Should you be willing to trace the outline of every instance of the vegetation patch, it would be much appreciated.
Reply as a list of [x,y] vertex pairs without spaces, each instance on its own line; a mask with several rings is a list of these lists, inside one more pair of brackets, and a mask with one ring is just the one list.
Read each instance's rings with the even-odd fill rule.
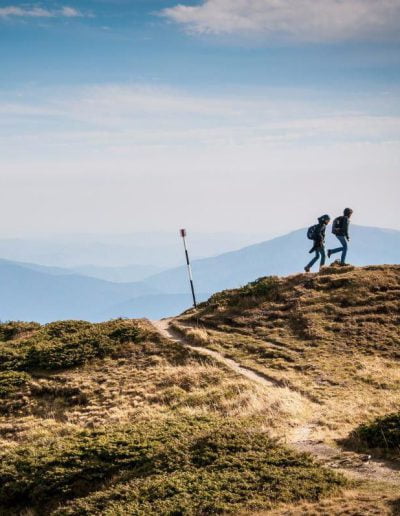
[[10,371],[0,371],[0,399],[5,398],[19,390],[30,380],[30,376],[24,372]]
[[346,484],[342,477],[318,465],[309,457],[283,447],[253,426],[250,432],[250,421],[241,422],[217,418],[181,416],[156,423],[143,422],[96,431],[84,431],[61,438],[17,447],[0,454],[0,507],[4,511],[41,508],[44,513],[61,515],[72,514],[195,514],[235,512],[243,508],[265,508],[280,502],[291,502],[304,499],[317,501],[323,496],[337,491]]
[[350,443],[360,448],[376,450],[388,455],[400,461],[400,412],[398,412],[375,419],[373,422],[361,425],[350,434]]
[[278,299],[281,289],[281,283],[278,277],[274,276],[261,278],[253,282],[251,282],[240,289],[224,291],[213,295],[208,302],[202,304],[201,307],[206,307],[210,305],[217,306],[225,305],[230,306],[238,306],[238,304],[245,304],[258,303],[262,300],[267,301],[273,301]]
[[102,358],[118,351],[120,347],[128,342],[137,342],[143,339],[145,335],[138,325],[131,321],[117,320],[106,323],[94,324],[83,321],[61,321],[42,326],[29,323],[28,337],[24,337],[27,331],[27,325],[23,323],[6,323],[0,326],[0,370],[17,370],[21,371],[66,369],[80,365],[94,358]]
[[10,321],[5,323],[0,323],[0,341],[8,341],[13,340],[36,331],[40,328],[40,324],[35,322],[26,322],[14,321]]

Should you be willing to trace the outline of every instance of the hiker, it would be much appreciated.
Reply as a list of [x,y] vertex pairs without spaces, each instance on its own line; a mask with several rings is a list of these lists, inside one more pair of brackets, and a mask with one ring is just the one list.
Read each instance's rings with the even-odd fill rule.
[[328,250],[328,259],[333,254],[341,252],[341,256],[340,265],[346,266],[346,258],[348,247],[348,242],[350,241],[349,232],[349,228],[350,218],[353,212],[352,208],[346,208],[343,213],[343,216],[340,216],[335,219],[332,225],[332,232],[337,238],[342,246],[337,248]]
[[307,236],[310,239],[314,241],[314,245],[309,252],[311,253],[315,252],[315,256],[310,262],[304,269],[306,272],[310,272],[311,267],[315,264],[320,257],[320,269],[324,266],[326,257],[325,250],[325,235],[326,227],[330,221],[330,216],[326,214],[318,218],[318,224],[312,226],[308,229]]

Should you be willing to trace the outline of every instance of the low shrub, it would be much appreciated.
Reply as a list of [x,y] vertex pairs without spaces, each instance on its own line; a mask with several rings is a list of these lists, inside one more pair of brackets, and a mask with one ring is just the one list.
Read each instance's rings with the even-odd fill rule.
[[74,367],[97,357],[104,357],[111,354],[128,342],[137,342],[144,338],[140,329],[134,322],[130,321],[117,320],[106,323],[93,324],[85,321],[59,321],[40,327],[33,334],[16,342],[0,342],[0,370],[17,370],[28,371],[37,369],[52,370]]
[[385,452],[399,459],[400,459],[400,412],[398,413],[394,413],[377,419],[370,423],[364,424],[353,431],[350,437],[350,441],[360,447],[371,449],[377,449]]
[[281,286],[278,277],[274,276],[270,276],[262,278],[250,283],[245,287],[243,288],[242,295],[246,296],[248,295],[252,296],[261,297],[267,300],[271,301],[276,300],[279,295],[280,288]]
[[17,391],[31,379],[29,375],[23,372],[11,371],[0,371],[0,399],[5,398],[9,396]]
[[315,500],[340,488],[346,483],[341,476],[318,465],[308,456],[288,449],[278,444],[264,433],[256,430],[249,431],[244,423],[201,417],[181,417],[150,425],[146,422],[106,430],[80,432],[75,435],[29,446],[19,446],[0,455],[0,509],[41,508],[42,513],[52,514],[58,502],[59,507],[54,513],[59,515],[88,514],[197,514],[233,512],[249,506],[262,508],[278,502],[291,502],[302,499]]
[[40,328],[40,324],[33,322],[27,322],[12,321],[4,323],[0,323],[0,341],[8,341],[16,339],[22,336],[27,333],[34,332]]
[[274,276],[270,276],[268,277],[264,277],[250,283],[238,289],[226,290],[215,294],[205,303],[204,303],[198,307],[207,309],[207,308],[219,306],[236,306],[240,300],[254,301],[256,303],[260,302],[260,300],[269,301],[276,301],[279,297],[281,293],[281,285],[278,277]]

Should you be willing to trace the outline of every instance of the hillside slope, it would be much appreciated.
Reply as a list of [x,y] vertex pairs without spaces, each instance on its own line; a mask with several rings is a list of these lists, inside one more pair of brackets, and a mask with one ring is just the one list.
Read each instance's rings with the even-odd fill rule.
[[398,365],[400,357],[400,265],[358,268],[333,266],[318,274],[304,274],[283,278],[271,277],[263,278],[240,289],[217,293],[200,306],[197,312],[189,311],[177,320],[182,329],[188,324],[198,327],[199,337],[212,347],[279,382],[283,382],[315,403],[317,412],[311,429],[326,437],[343,438],[357,425],[375,416],[384,415],[397,409],[400,403],[400,374]]
[[163,339],[147,321],[118,320],[98,324],[76,321],[57,322],[47,325],[12,323],[0,325],[0,513],[6,515],[28,514],[36,516],[114,514],[134,516],[155,515],[192,515],[246,512],[251,513],[305,500],[315,503],[331,494],[340,496],[347,483],[341,475],[320,465],[310,457],[293,450],[271,438],[266,428],[285,427],[291,410],[263,390],[180,344]]
[[[36,323],[0,323],[0,513],[9,515],[53,516],[107,514],[142,516],[149,514],[199,516],[203,514],[305,515],[330,514],[394,515],[398,513],[400,473],[386,465],[384,478],[376,461],[366,468],[361,455],[334,446],[362,424],[396,410],[400,402],[400,375],[399,370],[400,266],[376,266],[363,268],[331,267],[318,274],[263,278],[240,289],[222,292],[172,322],[187,338],[179,341],[164,337],[146,320],[117,320],[95,324],[82,321],[63,321],[42,326]],[[187,340],[214,350],[264,379],[258,383],[227,363],[189,346]],[[343,474],[358,481],[349,484]]]
[[[309,256],[310,242],[306,237],[306,229],[301,229],[286,235],[214,257],[201,260],[194,260],[192,265],[196,288],[200,292],[215,292],[229,288],[237,288],[259,277],[270,275],[287,275],[302,271]],[[351,242],[348,259],[350,263],[360,266],[374,264],[400,263],[400,231],[351,225]],[[187,292],[187,279],[185,267],[179,267],[159,274],[147,279],[146,283],[162,291],[170,293]],[[329,232],[327,240],[328,247],[337,247],[338,243],[337,239]]]

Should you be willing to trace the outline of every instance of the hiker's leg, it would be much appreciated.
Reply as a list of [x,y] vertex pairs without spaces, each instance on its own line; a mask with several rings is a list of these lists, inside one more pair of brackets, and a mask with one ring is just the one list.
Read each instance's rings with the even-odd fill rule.
[[312,267],[316,262],[319,258],[320,254],[319,250],[316,250],[315,252],[315,256],[309,263],[306,267],[308,269]]
[[344,236],[338,236],[338,238],[340,241],[342,245],[342,252],[341,259],[341,263],[344,264],[346,263],[346,259],[347,251],[348,247],[346,239]]
[[320,267],[323,267],[325,265],[326,257],[325,247],[321,247],[319,251],[320,251],[321,260],[320,263]]
[[336,253],[341,252],[343,253],[343,244],[342,239],[344,239],[344,237],[336,235],[336,236],[342,245],[342,247],[334,248],[336,249],[329,250],[329,254],[331,255]]

